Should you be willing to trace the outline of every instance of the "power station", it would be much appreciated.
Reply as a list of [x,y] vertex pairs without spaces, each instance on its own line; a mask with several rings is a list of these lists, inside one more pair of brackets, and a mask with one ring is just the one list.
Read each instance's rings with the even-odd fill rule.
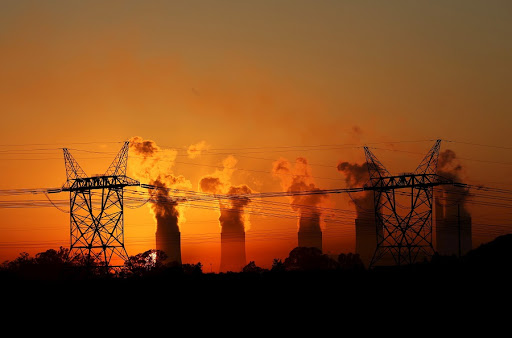
[[[381,264],[411,264],[421,259],[430,257],[434,253],[433,238],[433,207],[435,203],[436,241],[437,251],[442,254],[465,254],[471,247],[471,218],[463,207],[434,202],[433,187],[443,185],[452,187],[442,191],[445,195],[463,186],[436,174],[440,143],[438,139],[414,172],[391,175],[368,147],[364,147],[369,178],[368,182],[361,188],[305,191],[292,191],[277,193],[215,195],[215,198],[238,200],[242,196],[269,197],[370,191],[373,196],[373,208],[370,213],[357,210],[358,216],[355,220],[356,232],[356,249],[365,264],[371,267]],[[70,251],[72,255],[86,260],[99,262],[102,267],[122,266],[128,258],[124,243],[124,222],[123,189],[134,185],[157,190],[157,198],[151,197],[151,203],[165,205],[174,203],[173,209],[177,202],[169,196],[169,189],[143,183],[126,176],[129,142],[125,143],[104,175],[88,176],[72,156],[67,148],[63,148],[67,179],[61,190],[70,192]],[[242,226],[235,230],[226,228],[221,231],[221,271],[239,271],[246,265],[245,232]],[[166,253],[169,262],[181,264],[181,235],[177,226],[177,213],[172,225],[158,220],[155,235],[156,248]],[[298,247],[315,247],[322,250],[322,235],[319,212],[311,211],[306,214],[300,213],[299,218]],[[166,191],[162,195],[158,191]]]
[[470,215],[464,206],[464,201],[461,201],[463,188],[457,187],[447,187],[434,193],[435,198],[436,246],[436,250],[438,254],[448,256],[462,256],[472,249],[472,220]]

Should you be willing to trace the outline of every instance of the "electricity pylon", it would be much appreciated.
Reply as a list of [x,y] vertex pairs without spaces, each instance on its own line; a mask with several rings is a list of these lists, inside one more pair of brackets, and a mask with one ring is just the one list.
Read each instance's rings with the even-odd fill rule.
[[[436,174],[441,139],[437,141],[413,173],[405,173],[398,175],[391,175],[367,147],[364,147],[370,179],[364,186],[364,190],[372,190],[374,195],[374,206],[377,234],[377,247],[369,267],[375,266],[384,257],[392,256],[395,265],[410,264],[415,263],[420,256],[430,257],[434,251],[432,243],[432,221],[433,187],[444,184],[453,184],[453,182]],[[404,198],[400,198],[400,202],[397,201],[397,196],[406,196],[408,202],[403,203]]]
[[126,176],[129,142],[125,142],[122,148],[106,171],[104,175],[89,177],[72,156],[67,148],[63,148],[67,180],[61,190],[70,192],[70,256],[78,256],[89,261],[93,260],[100,262],[100,266],[107,268],[116,267],[110,264],[113,258],[120,258],[123,262],[129,258],[124,245],[123,188],[127,186],[140,186],[139,182]]

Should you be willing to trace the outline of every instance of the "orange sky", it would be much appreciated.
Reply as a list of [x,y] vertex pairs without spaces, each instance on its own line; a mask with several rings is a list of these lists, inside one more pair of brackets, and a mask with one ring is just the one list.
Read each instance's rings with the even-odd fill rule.
[[[322,189],[345,187],[344,178],[335,170],[338,161],[364,162],[364,150],[351,146],[383,141],[374,152],[391,172],[412,171],[434,142],[388,143],[398,141],[441,139],[509,147],[512,118],[510,87],[512,76],[512,5],[507,1],[350,2],[346,1],[214,1],[171,2],[163,1],[52,2],[18,1],[0,3],[0,151],[0,189],[19,188],[60,187],[66,180],[61,148],[68,147],[88,174],[103,173],[119,149],[122,141],[138,136],[155,141],[162,148],[175,150],[177,156],[170,172],[184,176],[195,190],[201,177],[222,169],[222,161],[231,155],[237,160],[231,184],[245,184],[260,192],[281,190],[279,179],[271,175],[272,162],[282,157],[292,162],[299,156],[307,158],[317,185]],[[69,216],[53,208],[0,209],[0,261],[15,258],[22,250],[32,254],[69,243]],[[184,213],[182,251],[184,262],[202,262],[206,271],[216,269],[220,257],[218,211],[189,208]],[[284,258],[296,243],[296,220],[253,215],[247,237],[247,259],[269,268],[273,258]],[[509,149],[442,142],[442,148],[456,150],[469,183],[512,185]],[[148,208],[126,209],[125,242],[130,255],[154,248],[154,222]],[[353,228],[348,220],[344,225],[326,225],[325,251],[332,253],[354,251]],[[186,147],[203,141],[210,150],[192,159],[187,156]],[[330,196],[335,208],[351,209],[346,196]],[[339,145],[321,150],[316,145]],[[51,198],[67,199],[66,193]],[[413,153],[388,151],[392,148]]]

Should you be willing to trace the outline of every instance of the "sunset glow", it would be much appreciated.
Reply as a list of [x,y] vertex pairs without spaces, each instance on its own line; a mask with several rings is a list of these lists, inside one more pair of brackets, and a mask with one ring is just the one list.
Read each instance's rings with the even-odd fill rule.
[[[156,249],[155,234],[159,225],[180,233],[182,263],[202,263],[205,272],[219,272],[221,252],[221,233],[235,228],[245,234],[246,261],[268,269],[276,258],[284,260],[297,245],[299,229],[321,230],[324,254],[355,253],[355,220],[374,206],[369,192],[252,198],[249,194],[362,187],[368,179],[364,146],[368,146],[392,174],[413,172],[438,138],[442,140],[438,166],[445,176],[466,184],[512,189],[512,102],[510,92],[512,80],[512,5],[505,1],[415,1],[283,1],[107,1],[103,2],[57,1],[5,1],[0,4],[0,190],[18,189],[61,188],[67,179],[62,148],[67,148],[88,175],[103,175],[125,141],[130,141],[127,177],[168,190],[128,187],[124,189],[124,243],[129,256]],[[69,191],[46,194],[0,195],[0,262],[17,258],[21,252],[33,254],[70,245]],[[473,248],[511,230],[510,200],[476,203],[478,197],[469,193],[459,200],[473,224]],[[148,256],[147,266],[155,266],[156,252]],[[244,196],[230,200],[224,196]]]

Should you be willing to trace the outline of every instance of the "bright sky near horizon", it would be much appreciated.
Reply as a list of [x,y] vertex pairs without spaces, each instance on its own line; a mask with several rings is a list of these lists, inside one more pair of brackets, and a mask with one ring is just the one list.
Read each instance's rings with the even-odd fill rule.
[[[272,175],[272,163],[282,157],[293,163],[298,156],[308,159],[315,185],[322,189],[346,187],[344,177],[335,169],[339,161],[364,163],[362,145],[367,144],[391,172],[412,171],[437,138],[443,139],[441,150],[452,149],[458,156],[466,182],[512,189],[512,85],[512,3],[508,1],[290,1],[0,1],[0,189],[60,187],[66,179],[61,147],[67,147],[89,175],[104,172],[125,140],[137,136],[153,141],[163,149],[175,149],[177,155],[169,171],[190,181],[191,188],[197,191],[200,178],[222,169],[227,156],[235,157],[236,167],[230,178],[233,185],[246,184],[256,191],[281,191],[280,181]],[[0,208],[0,261],[15,258],[21,250],[33,254],[69,243],[69,215],[54,208]],[[247,237],[247,259],[267,268],[274,258],[284,258],[296,243],[296,220],[252,214]],[[219,267],[218,211],[190,208],[184,211],[182,251],[184,262],[202,262],[206,269]],[[154,248],[154,222],[148,207],[125,211],[125,241],[130,255]],[[349,220],[341,224],[326,224],[325,252],[335,253],[354,251],[354,225]],[[332,195],[332,207],[353,210],[347,196]],[[199,144],[207,150],[194,157],[187,155],[188,146]],[[480,211],[476,210],[472,220],[477,224],[504,224],[509,221],[475,220]],[[481,226],[475,244],[493,238]],[[64,200],[69,196],[61,194],[51,197]],[[503,209],[485,211],[494,215]],[[500,214],[498,219],[511,219]]]

